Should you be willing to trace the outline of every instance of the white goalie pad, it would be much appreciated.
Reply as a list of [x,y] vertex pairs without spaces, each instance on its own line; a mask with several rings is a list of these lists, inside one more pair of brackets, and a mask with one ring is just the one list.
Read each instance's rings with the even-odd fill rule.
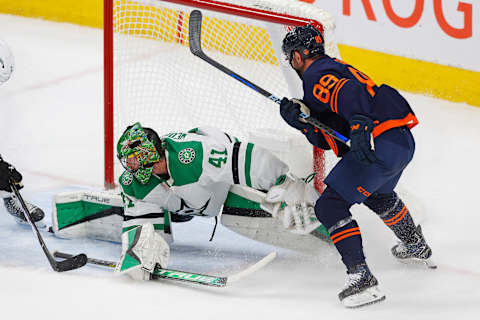
[[78,191],[76,192],[70,192],[60,193],[54,196],[52,206],[53,210],[52,215],[52,230],[56,236],[69,239],[76,238],[87,238],[112,241],[117,242],[121,242],[121,238],[123,221],[123,202],[121,196],[118,194],[96,191]]
[[153,224],[147,223],[129,230],[122,234],[122,255],[119,262],[115,268],[115,272],[120,273],[125,273],[135,280],[149,280],[157,265],[162,268],[167,268],[170,255],[170,249],[168,243],[155,230]]
[[299,234],[291,232],[285,229],[281,220],[273,217],[271,213],[266,211],[272,209],[259,205],[264,199],[266,194],[260,191],[250,188],[238,185],[234,185],[231,189],[223,210],[220,221],[222,225],[235,232],[254,240],[280,247],[311,254],[317,253],[331,244],[327,231],[321,224],[314,230],[307,234]]
[[[145,218],[141,216],[135,219],[130,219],[124,223],[124,204],[122,198],[119,194],[102,191],[78,191],[61,193],[54,196],[52,206],[53,210],[52,215],[52,231],[56,236],[67,239],[80,238],[88,238],[98,240],[104,240],[116,242],[121,242],[122,230],[126,227],[138,225],[149,222],[153,223],[157,232],[162,235],[167,242],[172,243],[173,239],[171,219],[169,212],[160,210],[161,216],[153,218]],[[140,202],[135,205],[145,209],[145,215],[149,214],[151,208],[158,209],[154,204]]]

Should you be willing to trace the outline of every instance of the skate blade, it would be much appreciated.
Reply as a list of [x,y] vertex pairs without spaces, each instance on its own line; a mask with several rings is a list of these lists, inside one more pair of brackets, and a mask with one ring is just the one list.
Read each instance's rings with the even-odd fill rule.
[[348,308],[356,308],[376,303],[383,301],[386,297],[380,290],[377,286],[373,286],[359,293],[345,298],[341,301],[344,306]]
[[396,259],[402,263],[410,265],[420,265],[425,266],[430,269],[435,269],[437,268],[437,264],[430,258],[426,259],[414,258],[409,258],[405,259]]

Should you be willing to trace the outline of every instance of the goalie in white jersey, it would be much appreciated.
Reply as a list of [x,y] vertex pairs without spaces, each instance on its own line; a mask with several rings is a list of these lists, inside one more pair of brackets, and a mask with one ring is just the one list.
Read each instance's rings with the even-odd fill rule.
[[173,239],[166,227],[167,211],[178,218],[190,219],[193,215],[215,217],[220,213],[232,185],[242,185],[266,192],[261,202],[261,208],[282,221],[285,228],[290,231],[300,233],[309,233],[320,225],[313,212],[313,206],[319,195],[314,188],[289,173],[288,166],[267,150],[249,143],[241,142],[218,129],[210,128],[198,128],[185,132],[169,133],[160,138],[155,131],[137,123],[127,128],[119,140],[117,147],[118,158],[126,170],[119,179],[122,189],[122,196],[124,204],[124,218],[122,240],[122,256],[117,266],[117,272],[124,272],[137,279],[149,279],[157,264],[167,269],[169,256],[169,244]]

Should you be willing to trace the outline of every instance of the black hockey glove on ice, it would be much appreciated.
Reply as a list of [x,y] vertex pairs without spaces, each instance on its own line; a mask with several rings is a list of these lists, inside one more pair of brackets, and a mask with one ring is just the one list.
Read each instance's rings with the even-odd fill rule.
[[350,148],[350,152],[352,152],[356,160],[364,164],[368,165],[374,162],[376,159],[373,142],[372,133],[374,127],[372,119],[366,116],[360,115],[356,115],[351,118],[349,125],[351,129],[350,136],[351,141]]
[[282,98],[280,105],[280,113],[283,119],[291,126],[299,130],[308,129],[309,125],[306,123],[300,121],[299,118],[301,112],[300,109],[300,105],[294,101],[286,98]]
[[12,192],[9,181],[10,179],[17,184],[18,184],[18,190],[22,187],[20,183],[22,179],[22,175],[11,165],[7,162],[3,161],[4,160],[0,158],[0,190],[6,191],[8,192]]

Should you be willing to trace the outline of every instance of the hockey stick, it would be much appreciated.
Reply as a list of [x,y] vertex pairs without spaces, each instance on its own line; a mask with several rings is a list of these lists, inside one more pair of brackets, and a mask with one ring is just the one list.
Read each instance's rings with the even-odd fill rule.
[[[180,281],[216,287],[225,287],[229,283],[235,282],[259,270],[276,258],[276,252],[272,252],[249,267],[238,273],[230,276],[215,276],[169,269],[158,268],[154,271],[153,280],[164,279],[169,280]],[[88,258],[86,262],[93,264],[115,268],[116,264],[115,262],[90,258]],[[56,257],[69,259],[73,256],[71,254],[55,251],[54,256]]]
[[33,231],[36,235],[41,246],[51,266],[54,270],[58,272],[62,272],[71,270],[79,268],[83,266],[87,263],[87,256],[84,254],[80,254],[69,258],[63,261],[56,261],[48,249],[38,229],[33,220],[26,204],[18,190],[14,182],[10,179],[10,186],[14,192],[20,203],[24,211],[24,215],[26,219],[30,225]]
[[[189,44],[190,50],[193,54],[242,83],[252,89],[278,104],[281,104],[281,99],[248,80],[221,64],[207,56],[203,51],[201,45],[201,31],[202,15],[199,10],[194,10],[190,13],[189,24]],[[308,123],[321,130],[335,139],[346,145],[349,139],[338,132],[325,125],[315,118],[310,117],[309,112],[301,110],[300,117]]]

